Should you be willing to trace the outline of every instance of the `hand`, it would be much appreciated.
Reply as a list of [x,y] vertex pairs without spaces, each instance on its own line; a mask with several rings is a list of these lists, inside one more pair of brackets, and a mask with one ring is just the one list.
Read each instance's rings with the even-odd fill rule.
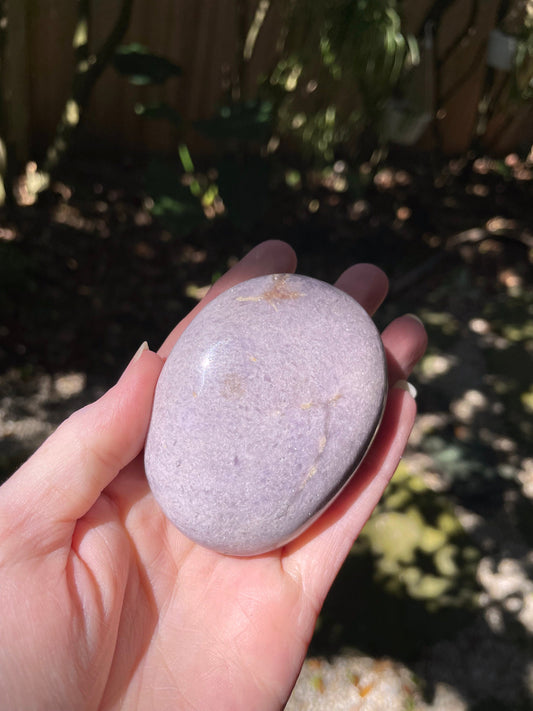
[[[172,332],[157,355],[145,349],[127,368],[117,384],[99,400],[71,416],[0,489],[0,696],[2,708],[20,711],[104,709],[255,711],[281,709],[292,689],[305,656],[322,603],[353,542],[378,501],[404,450],[415,416],[415,402],[409,393],[394,384],[407,377],[426,347],[426,337],[421,323],[407,315],[394,321],[382,334],[388,360],[391,387],[381,428],[356,476],[320,519],[301,536],[280,550],[253,558],[224,557],[192,543],[167,522],[146,484],[142,456],[155,386],[164,358],[188,323],[209,300],[240,281],[263,274],[295,271],[295,255],[287,244],[267,241],[252,251],[215,284],[207,296]],[[362,264],[349,268],[336,283],[373,313],[386,295],[387,279],[378,268]]]

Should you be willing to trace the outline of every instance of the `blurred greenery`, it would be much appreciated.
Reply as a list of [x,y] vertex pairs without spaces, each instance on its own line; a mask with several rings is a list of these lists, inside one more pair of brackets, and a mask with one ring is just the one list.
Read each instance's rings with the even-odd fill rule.
[[236,102],[221,107],[215,116],[209,119],[195,122],[195,126],[199,132],[215,141],[236,142],[240,145],[245,142],[264,144],[272,136],[273,106],[270,102],[257,100]]
[[322,653],[345,647],[355,647],[372,655],[390,655],[402,661],[417,659],[431,642],[454,636],[467,621],[476,606],[480,587],[476,581],[476,569],[480,554],[476,546],[464,531],[447,497],[431,491],[420,476],[414,475],[404,463],[398,469],[382,500],[363,530],[329,596],[321,614],[313,642],[313,652]]
[[403,32],[399,4],[393,0],[325,0],[297,0],[289,5],[283,55],[272,72],[268,82],[276,91],[280,131],[298,139],[302,151],[323,160],[332,161],[337,151],[353,150],[359,141],[359,150],[368,150],[365,141],[375,147],[380,141],[387,102],[402,79],[419,61],[418,41],[414,36]]
[[515,63],[514,82],[516,93],[521,100],[527,101],[533,99],[533,9],[530,3],[526,3],[523,25],[519,34]]
[[152,53],[144,46],[138,43],[119,46],[113,56],[113,62],[114,68],[128,79],[130,83],[140,86],[165,83],[170,78],[183,75],[181,68],[164,57]]
[[152,214],[160,219],[162,225],[173,232],[190,231],[197,227],[205,221],[205,217],[200,201],[193,195],[188,187],[182,184],[183,171],[179,169],[175,162],[168,159],[154,158],[148,163],[145,174],[145,185],[147,193],[153,201],[151,208]]

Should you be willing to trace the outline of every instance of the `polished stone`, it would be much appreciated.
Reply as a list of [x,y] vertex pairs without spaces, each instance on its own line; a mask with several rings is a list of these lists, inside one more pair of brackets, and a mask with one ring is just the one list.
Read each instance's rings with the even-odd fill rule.
[[314,521],[345,485],[366,453],[381,418],[386,392],[386,365],[380,336],[369,316],[352,297],[326,283],[299,275],[280,274],[255,278],[233,287],[208,304],[186,329],[172,351],[159,378],[145,452],[146,473],[152,492],[169,520],[195,542],[226,554],[251,555],[274,549],[292,539]]

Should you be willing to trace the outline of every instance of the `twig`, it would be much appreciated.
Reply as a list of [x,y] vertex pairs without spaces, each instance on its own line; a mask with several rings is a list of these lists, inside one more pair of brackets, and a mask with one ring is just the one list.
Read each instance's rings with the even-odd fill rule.
[[466,28],[450,45],[439,59],[441,67],[446,64],[450,58],[461,45],[468,36],[470,30],[474,24],[479,12],[479,0],[473,0],[469,16],[465,24]]
[[244,94],[245,88],[248,65],[245,60],[244,53],[245,44],[248,31],[246,5],[245,0],[237,0],[235,8],[236,16],[236,52],[235,56],[236,68],[236,72],[232,92],[232,97],[233,101],[238,101],[242,99]]
[[91,13],[90,0],[79,0],[79,10],[73,42],[76,62],[76,71],[85,62],[89,62],[89,57],[91,17]]
[[449,8],[453,4],[453,0],[437,0],[428,10],[420,25],[421,28],[425,28],[428,23],[432,23],[436,27],[438,27],[443,15]]
[[495,232],[490,232],[483,228],[471,228],[450,236],[443,247],[424,262],[390,283],[389,295],[394,297],[410,288],[415,284],[431,274],[446,260],[453,256],[462,245],[469,244],[478,244],[487,239],[507,239],[520,242],[530,249],[533,249],[533,235],[526,231],[519,233],[514,229],[502,229]]
[[47,152],[42,171],[46,174],[50,174],[55,171],[70,147],[75,132],[79,127],[88,104],[89,99],[94,87],[104,70],[111,60],[116,49],[122,40],[129,26],[134,0],[123,0],[121,8],[116,22],[99,51],[91,57],[89,46],[90,0],[79,0],[79,13],[74,40],[75,57],[78,61],[73,80],[72,94],[66,103],[54,139]]
[[398,294],[407,290],[436,270],[441,263],[450,256],[450,253],[442,249],[420,265],[410,270],[400,277],[390,282],[389,290],[389,297],[394,297]]
[[254,18],[249,28],[247,36],[244,44],[243,57],[248,62],[252,59],[257,39],[267,16],[271,5],[271,0],[259,0],[255,13]]
[[443,105],[467,82],[474,70],[486,54],[487,42],[485,41],[481,43],[481,44],[472,61],[465,72],[463,72],[450,88],[439,97],[439,101]]

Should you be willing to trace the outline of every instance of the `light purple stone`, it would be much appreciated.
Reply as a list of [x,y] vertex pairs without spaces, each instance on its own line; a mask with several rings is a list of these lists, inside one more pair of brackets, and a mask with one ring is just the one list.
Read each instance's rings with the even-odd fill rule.
[[255,278],[233,287],[208,304],[187,328],[172,351],[159,377],[145,453],[146,472],[152,492],[169,520],[192,540],[225,554],[252,555],[275,549],[296,536],[318,517],[348,481],[365,454],[381,419],[387,387],[385,358],[379,333],[364,309],[350,296],[326,283],[299,275],[279,274]]

